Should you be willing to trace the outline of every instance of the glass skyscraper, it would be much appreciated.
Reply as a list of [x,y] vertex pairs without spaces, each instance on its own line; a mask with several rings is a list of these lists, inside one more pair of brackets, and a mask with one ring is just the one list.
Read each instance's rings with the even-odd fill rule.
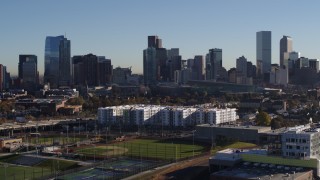
[[256,46],[257,66],[257,70],[259,75],[262,75],[271,71],[271,31],[261,31],[256,33]]
[[47,38],[46,36],[45,49],[45,61],[44,82],[46,83],[50,83],[50,87],[56,88],[59,86],[70,85],[71,83],[71,69],[70,62],[71,58],[70,47],[70,40],[68,40],[62,36],[55,36],[57,37],[48,36]]

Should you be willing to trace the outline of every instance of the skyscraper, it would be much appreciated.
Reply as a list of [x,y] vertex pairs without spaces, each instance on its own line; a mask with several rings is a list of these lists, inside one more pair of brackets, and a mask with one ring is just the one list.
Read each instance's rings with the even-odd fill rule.
[[265,72],[266,73],[270,72],[271,68],[271,31],[261,31],[256,33],[256,49],[257,63],[257,67],[258,75],[262,76]]
[[144,83],[147,85],[151,85],[156,83],[157,81],[157,70],[156,53],[156,49],[153,47],[149,47],[143,51],[143,67]]
[[98,62],[99,72],[98,76],[99,81],[99,85],[106,85],[107,83],[111,83],[112,79],[112,77],[113,67],[111,63],[111,59],[107,59],[103,56],[98,56]]
[[32,61],[36,63],[37,65],[37,56],[35,55],[19,55],[18,71],[18,77],[21,79],[23,79],[23,65],[25,62]]
[[59,77],[59,67],[60,47],[60,41],[64,39],[64,36],[60,36],[54,37],[48,36],[47,38],[46,36],[45,47],[45,60],[44,79],[44,83],[50,83],[50,86],[55,88],[58,87]]
[[7,66],[3,66],[1,63],[0,65],[0,91],[2,91],[8,88],[9,88],[10,75],[11,74],[7,72],[6,67]]
[[193,64],[191,67],[192,71],[192,79],[195,80],[204,80],[204,57],[202,55],[198,55],[194,57]]
[[222,68],[222,49],[215,48],[213,49],[209,49],[209,52],[206,57],[206,79],[209,80],[217,80],[219,75],[219,72]]
[[22,72],[23,72],[22,76],[23,84],[23,88],[29,92],[30,91],[35,91],[38,85],[39,81],[39,76],[37,68],[37,57],[35,56],[34,58],[30,59],[26,60],[28,61],[23,62],[22,67]]
[[98,56],[91,54],[86,54],[88,55],[80,56],[73,56],[72,60],[73,68],[73,81],[75,85],[86,86],[92,86],[105,85],[111,81],[112,68],[111,61],[110,59],[107,59],[103,56]]
[[280,66],[284,66],[283,65],[287,67],[288,69],[288,65],[289,53],[292,52],[292,38],[289,36],[283,36],[283,38],[281,38],[280,43]]
[[162,40],[157,37],[159,36],[148,36],[148,47],[161,48],[162,48]]
[[237,84],[247,84],[247,59],[243,56],[239,57],[236,61],[236,80]]
[[72,82],[71,73],[71,49],[70,40],[66,39],[68,38],[62,38],[64,39],[60,40],[59,49],[59,86],[71,86]]

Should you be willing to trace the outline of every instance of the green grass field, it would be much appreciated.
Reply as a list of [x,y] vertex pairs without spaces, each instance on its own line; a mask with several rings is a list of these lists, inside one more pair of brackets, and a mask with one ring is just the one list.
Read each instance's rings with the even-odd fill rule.
[[115,156],[122,155],[139,158],[140,157],[145,158],[160,159],[164,159],[168,160],[185,158],[187,157],[191,157],[194,155],[199,155],[205,151],[205,147],[197,144],[193,146],[191,142],[165,141],[144,139],[137,139],[128,142],[124,142],[118,143],[111,145],[105,146],[87,147],[79,149],[75,152],[88,156]]
[[56,160],[48,159],[34,166],[20,166],[12,164],[9,163],[18,157],[19,159],[19,155],[10,155],[5,157],[1,157],[0,162],[0,175],[1,179],[33,179],[41,178],[41,177],[49,175],[57,171],[62,171],[70,169],[78,166],[77,163],[63,160]]
[[0,177],[4,179],[10,180],[17,179],[32,179],[39,178],[43,176],[49,175],[51,173],[51,169],[38,167],[26,167],[24,166],[8,165],[6,168],[5,165],[1,164],[0,167]]

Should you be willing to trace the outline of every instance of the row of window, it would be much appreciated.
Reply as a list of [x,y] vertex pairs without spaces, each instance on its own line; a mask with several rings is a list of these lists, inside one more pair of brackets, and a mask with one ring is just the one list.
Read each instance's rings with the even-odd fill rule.
[[290,138],[286,138],[286,142],[297,143],[306,143],[310,141],[306,139],[300,139]]
[[[307,146],[295,146],[295,149],[300,150],[307,150],[310,148]],[[294,149],[294,146],[290,145],[288,145],[287,144],[286,149]]]

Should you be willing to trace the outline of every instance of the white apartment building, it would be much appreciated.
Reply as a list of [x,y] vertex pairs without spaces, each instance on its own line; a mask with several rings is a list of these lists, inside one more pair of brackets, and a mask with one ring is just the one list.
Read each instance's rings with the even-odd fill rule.
[[223,109],[203,108],[185,107],[172,107],[149,105],[128,105],[124,106],[116,106],[101,108],[98,109],[98,121],[101,125],[105,123],[116,124],[120,122],[120,120],[123,124],[132,125],[156,125],[180,127],[191,126],[208,123],[211,124],[218,124],[232,122],[236,121],[237,117],[236,113],[236,109],[229,109],[231,108]]
[[237,117],[236,113],[236,109],[232,108],[228,108],[226,109],[208,109],[206,110],[207,118],[207,123],[210,124],[214,124],[216,125],[224,123],[232,122],[236,121]]
[[101,124],[107,123],[111,123],[112,124],[118,122],[116,121],[123,117],[123,110],[130,107],[126,106],[112,106],[110,107],[102,107],[98,108],[98,122]]
[[311,128],[310,125],[303,125],[299,126],[290,128],[285,132],[281,134],[282,148],[282,154],[284,157],[295,158],[307,159],[311,158],[315,158],[319,159],[320,157],[320,128]]

